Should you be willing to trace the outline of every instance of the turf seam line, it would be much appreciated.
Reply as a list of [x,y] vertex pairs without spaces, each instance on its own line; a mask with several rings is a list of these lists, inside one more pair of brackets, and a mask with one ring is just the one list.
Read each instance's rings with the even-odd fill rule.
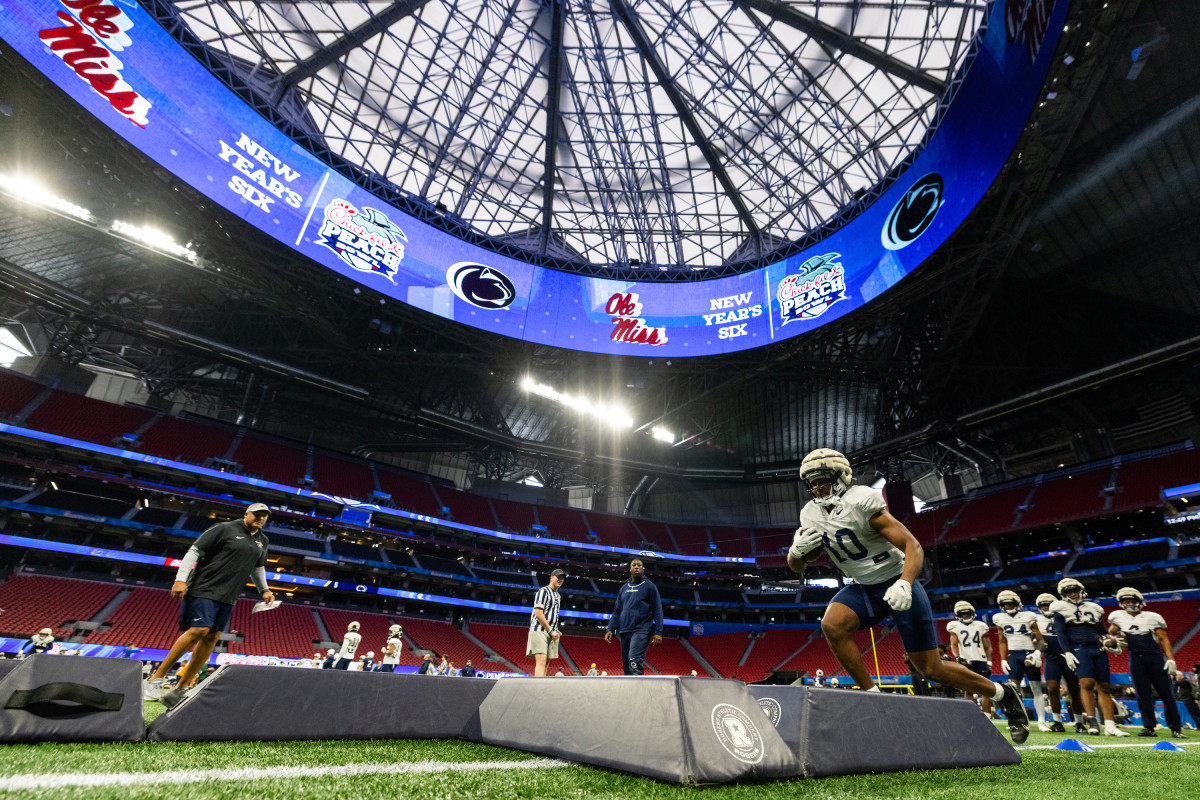
[[0,791],[73,787],[123,786],[165,784],[181,784],[338,776],[349,776],[379,773],[400,774],[423,774],[448,771],[469,772],[486,770],[541,769],[573,766],[568,762],[551,759],[457,762],[434,761],[405,763],[370,763],[312,766],[280,766],[260,768],[233,768],[206,770],[198,769],[152,772],[36,774],[23,774],[0,778]]

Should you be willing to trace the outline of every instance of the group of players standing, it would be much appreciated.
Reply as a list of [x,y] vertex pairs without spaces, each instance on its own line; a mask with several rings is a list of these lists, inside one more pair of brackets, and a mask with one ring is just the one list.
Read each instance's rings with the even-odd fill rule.
[[[953,652],[959,662],[981,675],[990,676],[992,664],[990,629],[994,626],[999,632],[999,663],[1001,671],[1018,686],[1024,678],[1031,691],[1040,731],[1064,732],[1061,686],[1065,682],[1077,733],[1101,734],[1099,711],[1103,716],[1103,734],[1118,737],[1130,735],[1116,726],[1108,654],[1129,650],[1129,666],[1143,726],[1140,736],[1155,737],[1155,692],[1163,702],[1167,725],[1173,738],[1185,738],[1170,679],[1177,671],[1163,616],[1145,609],[1144,596],[1132,586],[1120,589],[1116,595],[1120,607],[1109,614],[1106,628],[1103,608],[1086,600],[1087,594],[1082,584],[1074,578],[1063,578],[1057,585],[1058,599],[1046,592],[1036,598],[1037,613],[1023,608],[1020,596],[1012,590],[1001,591],[997,598],[1001,610],[989,623],[977,618],[973,605],[961,600],[954,607],[956,618],[947,625]],[[1049,702],[1049,721],[1041,685],[1043,665]],[[984,696],[981,707],[986,714],[991,712],[989,699]]]
[[[1030,684],[1041,730],[1063,732],[1060,682],[1065,682],[1072,697],[1077,728],[1099,736],[1097,696],[1107,736],[1129,736],[1115,725],[1107,653],[1130,647],[1130,667],[1145,728],[1140,735],[1155,736],[1153,688],[1163,700],[1172,737],[1183,738],[1182,725],[1168,676],[1176,671],[1162,616],[1144,610],[1144,597],[1134,588],[1117,592],[1121,608],[1110,615],[1105,628],[1103,608],[1087,600],[1081,582],[1067,577],[1058,583],[1059,599],[1045,593],[1036,599],[1040,614],[1025,610],[1017,593],[1005,590],[997,597],[1002,610],[992,621],[1000,630],[1001,667],[1007,680],[997,683],[991,679],[990,625],[975,618],[975,609],[964,600],[955,605],[957,619],[948,624],[957,661],[941,660],[931,604],[917,577],[924,567],[923,548],[906,526],[889,513],[880,491],[852,484],[851,466],[843,454],[823,447],[808,454],[801,463],[800,477],[813,497],[801,510],[800,523],[787,557],[788,565],[797,575],[825,552],[850,582],[832,598],[821,620],[822,631],[835,657],[862,690],[879,691],[852,636],[859,630],[892,618],[911,663],[926,679],[982,698],[985,713],[995,703],[1006,719],[1012,740],[1019,745],[1027,739],[1029,721],[1020,690],[1022,677]],[[1046,665],[1052,720],[1047,722],[1040,684],[1042,662]]]

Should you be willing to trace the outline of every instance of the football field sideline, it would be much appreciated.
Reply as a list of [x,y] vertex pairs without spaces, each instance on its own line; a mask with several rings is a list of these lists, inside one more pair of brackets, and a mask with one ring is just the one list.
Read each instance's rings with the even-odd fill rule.
[[81,787],[124,786],[165,784],[172,785],[217,782],[360,776],[383,773],[397,775],[427,774],[451,771],[460,773],[488,770],[504,770],[547,769],[573,766],[568,762],[551,759],[459,762],[431,761],[407,763],[368,763],[310,766],[279,766],[260,768],[197,769],[148,772],[35,773],[0,777],[0,791]]

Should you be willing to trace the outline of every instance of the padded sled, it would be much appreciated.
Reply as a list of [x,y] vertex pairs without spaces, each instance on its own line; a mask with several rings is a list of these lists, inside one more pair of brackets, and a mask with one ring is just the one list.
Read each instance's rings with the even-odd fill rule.
[[152,721],[146,738],[156,741],[240,741],[354,739],[458,738],[474,719],[480,704],[492,689],[496,680],[334,670],[288,669],[260,666],[224,665],[193,689],[179,705]]
[[508,678],[500,680],[479,709],[479,735],[484,742],[690,785],[797,776],[800,771],[799,764],[742,682],[693,678],[637,677],[586,677],[561,680],[541,678]]
[[141,691],[141,663],[133,660],[38,654],[17,663],[0,681],[0,742],[140,741],[146,736]]
[[748,688],[799,761],[805,777],[947,768],[1018,764],[1022,758],[1005,736],[972,703],[955,699],[919,697],[816,687],[755,685]]

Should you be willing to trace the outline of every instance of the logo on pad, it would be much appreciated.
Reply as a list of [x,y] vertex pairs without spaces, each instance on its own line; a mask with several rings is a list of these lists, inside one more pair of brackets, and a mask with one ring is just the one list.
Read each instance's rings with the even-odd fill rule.
[[711,717],[713,729],[720,743],[733,757],[747,764],[756,764],[762,761],[765,751],[763,739],[752,719],[740,709],[730,704],[723,703],[714,706]]
[[773,698],[767,697],[757,698],[758,704],[772,724],[772,726],[777,728],[782,714],[781,704]]

